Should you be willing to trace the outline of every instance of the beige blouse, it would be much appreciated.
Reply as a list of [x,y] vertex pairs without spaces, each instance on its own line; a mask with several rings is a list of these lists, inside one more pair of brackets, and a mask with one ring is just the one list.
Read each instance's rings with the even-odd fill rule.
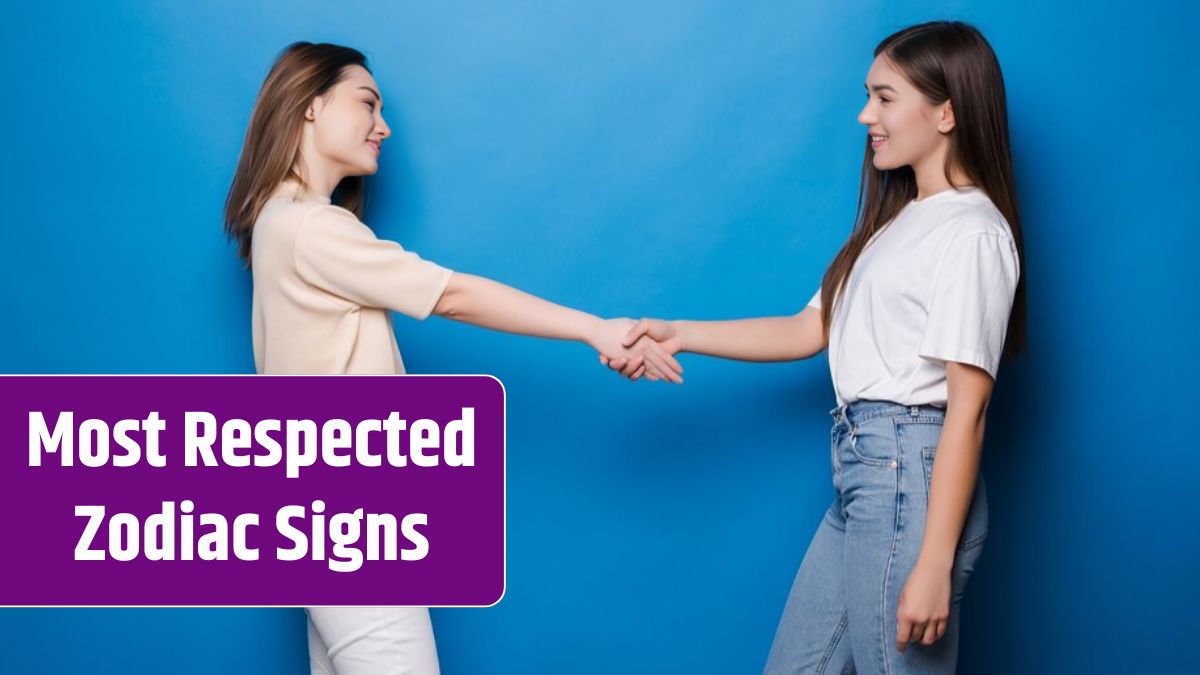
[[252,312],[252,338],[256,371],[260,374],[403,374],[405,370],[391,324],[389,309],[424,320],[431,312],[452,276],[452,271],[424,259],[395,242],[380,239],[350,211],[330,203],[329,199],[301,192],[300,183],[288,179],[275,190],[254,224],[251,246],[253,289]]

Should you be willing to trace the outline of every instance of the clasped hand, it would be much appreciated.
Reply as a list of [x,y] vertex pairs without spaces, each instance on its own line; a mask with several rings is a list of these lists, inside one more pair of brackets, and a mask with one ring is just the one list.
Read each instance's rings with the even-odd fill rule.
[[614,327],[622,327],[625,331],[615,348],[612,344],[598,346],[600,362],[634,382],[644,376],[651,381],[663,380],[681,384],[683,369],[674,356],[681,349],[676,330],[670,323],[661,320],[645,318],[635,322],[630,319],[615,319],[604,322]]

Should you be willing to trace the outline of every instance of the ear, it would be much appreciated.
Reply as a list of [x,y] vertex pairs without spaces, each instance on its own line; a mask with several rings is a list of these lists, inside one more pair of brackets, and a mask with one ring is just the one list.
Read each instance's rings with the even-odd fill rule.
[[325,102],[321,96],[316,96],[309,104],[304,114],[304,119],[307,121],[315,121],[317,113],[323,106]]
[[944,134],[948,133],[954,129],[956,124],[953,108],[951,103],[948,99],[940,108],[937,125],[938,131]]

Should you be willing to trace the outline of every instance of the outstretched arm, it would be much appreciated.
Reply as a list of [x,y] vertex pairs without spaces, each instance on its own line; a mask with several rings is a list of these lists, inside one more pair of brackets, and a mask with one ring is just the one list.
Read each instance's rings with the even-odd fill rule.
[[[624,338],[623,345],[637,349],[656,344],[670,354],[685,351],[738,360],[762,362],[767,361],[785,361],[809,358],[826,348],[827,340],[823,332],[821,314],[819,308],[808,306],[796,315],[723,321],[666,321],[642,318]],[[621,370],[621,374],[632,377],[638,371],[628,363],[617,360],[607,359],[602,355],[600,360],[614,370]],[[646,375],[655,380],[659,374],[652,363],[646,365]]]
[[632,375],[643,366],[643,360],[653,363],[659,371],[678,374],[683,370],[674,358],[661,349],[649,348],[638,354],[626,348],[620,342],[635,322],[628,319],[605,320],[590,314],[553,303],[484,277],[455,272],[432,310],[435,315],[500,331],[553,339],[583,341],[602,355],[611,359],[621,359]]
[[[673,321],[668,324],[674,328],[680,351],[684,351],[737,360],[757,362],[789,361],[810,358],[828,346],[823,334],[820,310],[814,307],[806,307],[803,311],[791,316],[768,317],[723,321]],[[638,323],[628,337],[635,340],[646,331],[646,321]]]

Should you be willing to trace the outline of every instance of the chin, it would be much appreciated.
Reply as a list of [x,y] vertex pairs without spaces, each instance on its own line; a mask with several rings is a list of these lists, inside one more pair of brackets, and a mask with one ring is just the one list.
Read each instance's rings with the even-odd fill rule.
[[873,159],[873,163],[876,169],[883,171],[888,171],[895,170],[907,165],[907,163],[890,161],[885,159],[881,159],[877,154]]

